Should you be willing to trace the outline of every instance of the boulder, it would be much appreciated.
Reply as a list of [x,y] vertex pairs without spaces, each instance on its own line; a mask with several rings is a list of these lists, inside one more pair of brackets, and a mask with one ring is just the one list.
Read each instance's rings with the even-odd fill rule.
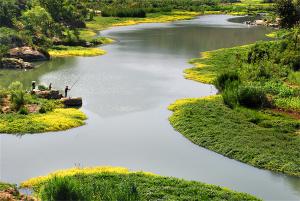
[[34,90],[30,93],[37,95],[37,97],[47,99],[52,99],[57,100],[62,98],[63,97],[62,94],[60,94],[58,90],[44,90],[46,91],[38,90]]
[[32,69],[35,67],[30,63],[26,62],[22,59],[10,58],[3,58],[0,67],[6,69]]
[[20,58],[24,60],[25,61],[31,62],[32,61],[45,61],[50,59],[50,55],[46,52],[40,51],[33,48],[31,47],[26,46],[22,47],[17,47],[9,50],[9,52],[7,56],[11,58]]
[[256,20],[255,23],[257,25],[261,25],[262,26],[266,25],[266,22],[263,20]]
[[67,107],[81,107],[82,105],[82,98],[78,97],[79,98],[62,98],[61,100],[63,104]]

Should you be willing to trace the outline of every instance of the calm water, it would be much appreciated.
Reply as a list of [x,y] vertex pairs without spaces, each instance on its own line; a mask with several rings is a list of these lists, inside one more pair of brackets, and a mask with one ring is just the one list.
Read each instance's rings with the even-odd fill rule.
[[50,62],[41,64],[37,69],[25,72],[17,71],[0,71],[0,80],[2,85],[6,85],[14,80],[19,80],[29,86],[32,79],[47,84],[51,82],[58,88],[63,88],[66,84],[70,85],[79,78],[79,82],[71,92],[71,96],[81,96],[85,99],[83,109],[89,117],[86,126],[63,132],[51,133],[39,135],[26,135],[21,137],[8,135],[0,135],[1,150],[0,148],[1,165],[0,180],[17,183],[32,177],[47,174],[58,169],[70,168],[75,165],[86,166],[100,166],[105,165],[124,166],[134,170],[140,170],[149,171],[163,175],[202,181],[207,183],[221,185],[239,191],[247,192],[268,200],[300,200],[300,180],[252,167],[227,158],[192,144],[169,125],[168,118],[171,114],[166,107],[177,99],[189,97],[198,97],[217,93],[213,87],[184,79],[182,71],[190,66],[187,62],[190,58],[199,57],[199,52],[250,43],[259,40],[265,39],[266,29],[261,27],[251,28],[245,25],[233,23],[226,21],[230,16],[203,16],[194,20],[165,24],[151,24],[113,28],[100,34],[114,38],[120,42],[103,47],[109,53],[101,57],[85,58],[70,58],[56,59]]

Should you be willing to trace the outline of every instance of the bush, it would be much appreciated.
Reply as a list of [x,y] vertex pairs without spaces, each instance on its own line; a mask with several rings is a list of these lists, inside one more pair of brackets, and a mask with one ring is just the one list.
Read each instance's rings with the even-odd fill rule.
[[8,89],[12,91],[19,90],[23,90],[23,84],[21,82],[15,81],[17,82],[13,82],[9,85]]
[[224,103],[231,108],[233,108],[238,105],[238,95],[239,83],[238,81],[234,81],[232,82],[227,82],[224,88],[222,95]]
[[19,114],[24,115],[28,115],[29,113],[28,109],[26,107],[22,106],[19,111]]
[[60,177],[54,177],[53,179],[49,180],[41,190],[40,192],[40,196],[41,200],[55,201],[62,200],[75,200],[73,201],[85,200],[84,196],[78,188],[77,185],[79,185],[72,180],[72,179]]
[[239,78],[239,76],[237,72],[230,71],[228,72],[224,72],[219,75],[218,76],[215,81],[215,85],[218,90],[223,91],[225,88],[226,84],[230,83],[229,82],[237,81],[241,80]]
[[21,90],[13,90],[15,91],[11,91],[11,101],[13,105],[13,107],[15,111],[19,111],[26,103],[25,96],[25,92]]
[[56,109],[57,104],[55,102],[51,101],[47,101],[42,104],[40,110],[39,108],[39,113],[46,113],[54,110],[55,107]]
[[38,90],[44,91],[48,89],[45,85],[38,85]]
[[248,86],[240,86],[238,92],[238,103],[243,106],[250,108],[261,108],[269,105],[268,102],[269,102],[265,93],[260,87],[250,85]]
[[116,9],[107,9],[102,11],[102,16],[105,17],[135,17],[142,18],[146,17],[146,11],[144,9],[136,8],[118,8]]

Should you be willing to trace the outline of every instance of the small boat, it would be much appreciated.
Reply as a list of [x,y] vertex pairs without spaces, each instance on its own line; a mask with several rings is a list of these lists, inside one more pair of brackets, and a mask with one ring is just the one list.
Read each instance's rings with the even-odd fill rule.
[[73,98],[69,97],[70,98],[62,98],[61,100],[63,104],[67,107],[81,107],[82,105],[82,98],[80,97]]

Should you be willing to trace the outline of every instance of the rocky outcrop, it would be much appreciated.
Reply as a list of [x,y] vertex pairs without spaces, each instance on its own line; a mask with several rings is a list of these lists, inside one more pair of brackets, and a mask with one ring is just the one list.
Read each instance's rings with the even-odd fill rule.
[[0,64],[0,68],[9,69],[32,69],[34,68],[33,64],[26,62],[22,59],[10,58],[6,58],[2,59],[2,60]]
[[25,46],[23,47],[17,47],[9,50],[9,52],[7,56],[11,58],[19,58],[23,59],[23,60],[28,62],[37,61],[45,61],[50,59],[50,55],[46,52],[37,50],[31,47]]
[[81,107],[82,105],[82,98],[62,98],[61,100],[63,104],[67,107]]
[[30,93],[37,95],[37,97],[47,99],[53,99],[57,100],[62,98],[63,97],[62,94],[60,94],[58,90],[44,90],[46,91],[38,90],[34,90]]

